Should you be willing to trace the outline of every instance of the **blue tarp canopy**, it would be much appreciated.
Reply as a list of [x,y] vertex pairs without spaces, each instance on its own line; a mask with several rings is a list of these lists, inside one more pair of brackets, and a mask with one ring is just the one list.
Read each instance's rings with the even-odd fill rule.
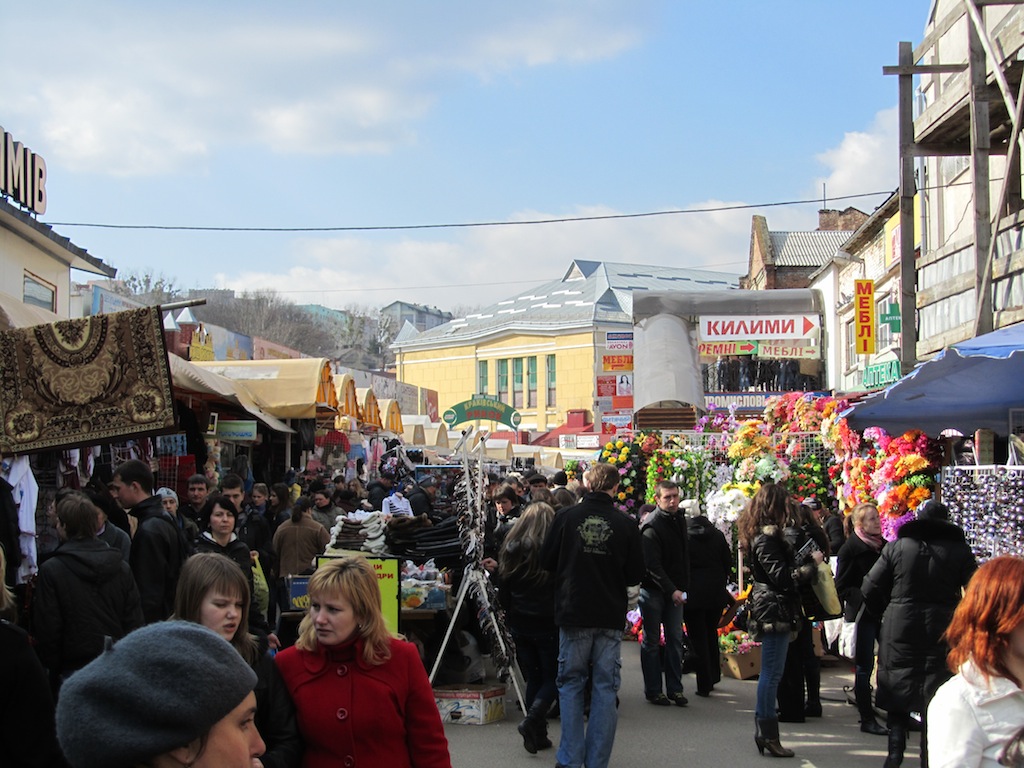
[[852,406],[845,414],[850,426],[859,430],[878,425],[891,434],[900,434],[909,429],[920,429],[934,437],[944,429],[955,429],[966,435],[984,427],[1005,436],[1009,431],[1009,409],[1024,408],[1024,324],[1017,324],[951,346],[929,361],[920,364],[911,372],[884,390],[869,396]]

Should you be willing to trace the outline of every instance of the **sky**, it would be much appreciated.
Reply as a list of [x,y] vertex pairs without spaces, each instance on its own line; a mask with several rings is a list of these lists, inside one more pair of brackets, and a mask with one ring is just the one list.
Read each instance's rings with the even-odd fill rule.
[[[380,307],[398,299],[451,309],[483,306],[563,276],[574,258],[745,273],[752,215],[766,215],[771,230],[813,230],[820,207],[872,211],[898,184],[897,83],[881,69],[896,62],[899,40],[920,43],[932,0],[770,0],[593,0],[302,2],[38,2],[4,8],[6,74],[0,104],[0,126],[47,160],[48,210],[39,220],[125,274],[163,276],[180,289],[218,287],[239,291],[274,290],[290,300],[339,308]],[[651,216],[563,221],[627,214]]]

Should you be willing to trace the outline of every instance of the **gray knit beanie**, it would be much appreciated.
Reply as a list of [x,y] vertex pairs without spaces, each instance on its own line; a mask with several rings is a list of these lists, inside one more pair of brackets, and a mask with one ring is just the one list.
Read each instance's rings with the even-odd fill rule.
[[61,689],[56,713],[57,735],[64,754],[73,768],[126,768],[188,744],[204,734],[242,702],[256,684],[256,674],[229,643],[209,629],[191,622],[171,621],[149,625],[130,633],[92,662],[68,678]]

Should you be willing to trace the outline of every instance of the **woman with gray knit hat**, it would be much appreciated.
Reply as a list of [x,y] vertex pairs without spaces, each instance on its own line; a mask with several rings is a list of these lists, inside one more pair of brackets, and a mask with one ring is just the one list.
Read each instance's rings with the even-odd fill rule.
[[71,768],[133,768],[137,766],[209,768],[255,768],[265,746],[254,723],[256,674],[229,643],[210,630],[189,622],[170,621],[153,624],[132,632],[64,682],[57,708],[57,738]]

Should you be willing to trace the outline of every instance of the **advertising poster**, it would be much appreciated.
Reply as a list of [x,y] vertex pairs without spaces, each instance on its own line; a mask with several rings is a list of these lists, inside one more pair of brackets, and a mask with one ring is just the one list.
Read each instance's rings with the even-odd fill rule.
[[610,398],[616,395],[616,391],[617,377],[613,375],[597,375],[596,380],[597,384],[596,389],[598,398]]

